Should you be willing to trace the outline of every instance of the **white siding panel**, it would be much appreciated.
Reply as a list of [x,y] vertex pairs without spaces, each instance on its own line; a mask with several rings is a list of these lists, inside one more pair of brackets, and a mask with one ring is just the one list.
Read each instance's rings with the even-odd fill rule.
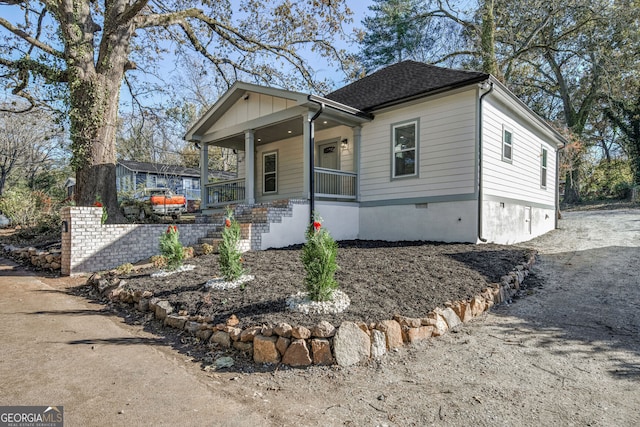
[[[264,201],[300,197],[303,193],[303,162],[302,137],[295,137],[273,143],[259,146],[256,151],[256,200],[260,202]],[[263,153],[274,152],[276,150],[278,154],[277,161],[277,194],[263,194]]]
[[208,132],[224,129],[264,116],[278,112],[287,108],[291,108],[297,105],[295,101],[263,94],[248,92],[249,98],[247,99],[241,98],[234,103],[214,124]]
[[[494,196],[526,201],[546,205],[555,205],[555,176],[556,162],[555,149],[522,120],[502,106],[488,97],[484,100],[483,111],[484,116],[483,139],[483,184],[484,194]],[[506,162],[502,160],[502,130],[505,125],[513,131],[512,162]],[[543,147],[547,149],[547,189],[541,189],[541,155]]]
[[[362,131],[362,147],[360,187],[362,201],[372,201],[390,199],[468,194],[475,192],[476,154],[475,150],[476,132],[475,124],[476,110],[475,88],[464,92],[425,101],[421,103],[376,115],[375,120],[364,125]],[[391,126],[396,123],[419,118],[420,123],[419,136],[419,176],[415,178],[391,179]]]

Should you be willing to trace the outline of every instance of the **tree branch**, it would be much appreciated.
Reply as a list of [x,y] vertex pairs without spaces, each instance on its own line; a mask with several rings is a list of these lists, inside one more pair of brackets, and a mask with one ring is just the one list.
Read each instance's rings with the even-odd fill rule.
[[64,52],[59,51],[35,38],[28,34],[22,30],[14,26],[8,21],[0,16],[0,26],[5,28],[31,45],[36,47],[58,58],[64,58]]

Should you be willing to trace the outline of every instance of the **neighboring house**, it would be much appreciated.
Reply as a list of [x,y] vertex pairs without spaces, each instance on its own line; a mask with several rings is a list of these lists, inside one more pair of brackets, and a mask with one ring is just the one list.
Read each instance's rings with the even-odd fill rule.
[[238,179],[203,186],[203,212],[213,213],[230,204],[282,206],[282,200],[290,200],[288,213],[266,228],[251,248],[262,249],[303,242],[311,204],[336,239],[424,240],[452,242],[477,242],[516,243],[543,234],[555,228],[557,205],[557,151],[566,142],[561,135],[531,110],[494,77],[483,73],[447,69],[411,61],[406,61],[385,68],[323,97],[238,82],[186,133],[186,139],[201,146],[201,164],[207,164],[209,146],[227,147],[239,151]]
[[[177,194],[184,194],[188,201],[200,200],[201,193],[200,189],[201,177],[200,170],[193,168],[188,168],[180,166],[156,163],[119,160],[116,166],[116,187],[118,192],[136,191],[142,187],[147,188],[169,188]],[[226,172],[213,172],[209,171],[208,179],[223,180],[231,179],[236,177],[236,173]]]

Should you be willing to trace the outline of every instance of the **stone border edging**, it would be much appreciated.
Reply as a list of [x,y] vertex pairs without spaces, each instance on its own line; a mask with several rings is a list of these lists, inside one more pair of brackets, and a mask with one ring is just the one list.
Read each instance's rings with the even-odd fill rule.
[[529,273],[530,268],[535,262],[535,252],[526,262],[518,265],[498,283],[486,288],[478,295],[468,300],[449,302],[445,303],[445,308],[437,307],[423,317],[417,319],[395,314],[393,319],[370,323],[344,321],[338,328],[323,320],[310,329],[303,326],[293,326],[286,323],[238,328],[239,320],[234,314],[225,323],[213,325],[204,316],[189,316],[183,312],[175,313],[170,303],[153,296],[151,291],[133,291],[127,288],[126,282],[115,277],[113,281],[94,273],[86,283],[94,286],[99,293],[111,300],[130,304],[143,313],[150,313],[165,326],[181,330],[204,341],[216,344],[224,348],[232,347],[251,355],[255,363],[285,364],[294,367],[305,367],[311,365],[329,365],[350,366],[384,356],[388,351],[429,338],[440,336],[489,310],[492,306],[512,299]]

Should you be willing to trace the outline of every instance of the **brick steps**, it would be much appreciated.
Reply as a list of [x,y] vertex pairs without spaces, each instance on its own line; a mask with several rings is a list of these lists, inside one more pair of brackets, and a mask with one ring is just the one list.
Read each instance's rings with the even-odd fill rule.
[[[237,205],[232,208],[234,217],[241,226],[241,245],[248,250],[257,250],[261,249],[262,234],[269,232],[270,224],[275,223],[281,223],[284,217],[293,217],[293,201],[287,199],[256,205]],[[222,232],[226,213],[216,213],[211,215],[207,218],[206,222],[217,225],[214,229],[209,231],[206,237],[200,239],[199,245],[206,243],[215,247],[217,253],[217,247],[222,239]]]

